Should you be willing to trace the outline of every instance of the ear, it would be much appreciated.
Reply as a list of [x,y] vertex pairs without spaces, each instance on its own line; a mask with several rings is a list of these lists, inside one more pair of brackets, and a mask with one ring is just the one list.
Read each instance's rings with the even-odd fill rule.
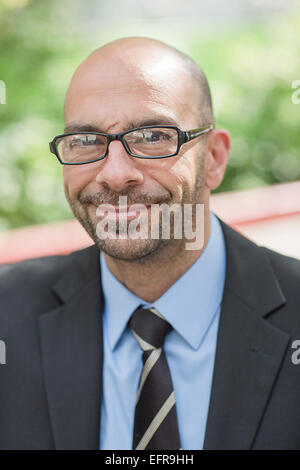
[[206,171],[205,184],[208,189],[212,190],[219,186],[223,179],[225,172],[230,152],[230,136],[228,132],[224,129],[215,129],[208,134],[206,144]]

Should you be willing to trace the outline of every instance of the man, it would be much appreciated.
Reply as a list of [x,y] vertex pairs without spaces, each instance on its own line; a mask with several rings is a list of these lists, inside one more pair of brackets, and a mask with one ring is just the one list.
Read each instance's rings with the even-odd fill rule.
[[[0,365],[0,448],[8,449],[300,449],[300,370],[292,359],[294,340],[300,339],[300,262],[256,245],[227,226],[209,210],[210,191],[222,182],[229,154],[230,142],[228,131],[214,128],[209,88],[204,74],[191,59],[163,43],[145,38],[128,38],[113,42],[93,52],[77,69],[67,92],[65,107],[66,130],[52,141],[51,148],[62,164],[65,192],[74,214],[94,240],[93,246],[66,256],[56,256],[0,267],[0,335],[6,346],[6,364]],[[203,243],[187,246],[191,239],[184,230],[182,237],[176,235],[176,230],[191,222],[195,238],[201,231]],[[155,217],[151,207],[175,208],[171,218]],[[168,219],[171,227],[169,237],[161,236]],[[176,218],[179,212],[191,207],[188,217]],[[159,236],[153,237],[150,228],[159,230]],[[135,223],[139,219],[141,236]]]

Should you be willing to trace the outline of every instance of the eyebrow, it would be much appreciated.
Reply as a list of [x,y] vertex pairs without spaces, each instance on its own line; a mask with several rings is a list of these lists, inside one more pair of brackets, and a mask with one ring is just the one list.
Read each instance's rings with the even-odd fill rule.
[[78,132],[104,132],[103,130],[99,129],[100,128],[96,126],[91,124],[86,124],[72,123],[65,127],[64,131],[65,133]]
[[[130,128],[123,130],[129,130],[133,128],[141,127],[145,126],[166,125],[172,125],[178,127],[178,123],[172,118],[165,116],[157,116],[154,118],[150,118],[139,121],[130,121]],[[90,123],[78,123],[74,122],[66,126],[64,131],[65,133],[80,132],[101,132],[105,133],[105,131],[94,124]]]

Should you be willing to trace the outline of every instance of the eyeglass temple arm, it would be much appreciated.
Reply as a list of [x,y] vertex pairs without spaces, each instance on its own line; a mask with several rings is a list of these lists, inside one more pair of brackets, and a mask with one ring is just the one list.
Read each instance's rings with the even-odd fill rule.
[[187,142],[201,135],[210,131],[214,128],[214,124],[210,124],[203,127],[195,129],[190,130],[185,132],[185,142]]
[[51,153],[55,153],[55,151],[53,141],[51,141],[50,143],[49,141],[49,145],[50,151]]

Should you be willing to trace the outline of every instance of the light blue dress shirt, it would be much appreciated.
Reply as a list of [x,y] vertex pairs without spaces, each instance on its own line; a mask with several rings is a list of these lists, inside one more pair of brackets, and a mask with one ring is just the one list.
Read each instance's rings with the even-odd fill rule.
[[141,304],[148,306],[153,305],[174,328],[166,337],[164,347],[170,370],[175,394],[179,431],[182,449],[202,450],[204,440],[211,388],[221,301],[222,301],[226,266],[226,253],[223,233],[220,223],[214,214],[210,211],[211,232],[207,245],[199,258],[158,300],[151,304],[136,296],[117,280],[107,267],[103,254],[101,253],[101,266],[104,297],[103,328],[104,353],[103,372],[103,393],[101,409],[100,449],[123,450],[131,450],[134,422],[135,401],[139,379],[142,369],[142,350],[127,325],[128,320],[136,308]]

